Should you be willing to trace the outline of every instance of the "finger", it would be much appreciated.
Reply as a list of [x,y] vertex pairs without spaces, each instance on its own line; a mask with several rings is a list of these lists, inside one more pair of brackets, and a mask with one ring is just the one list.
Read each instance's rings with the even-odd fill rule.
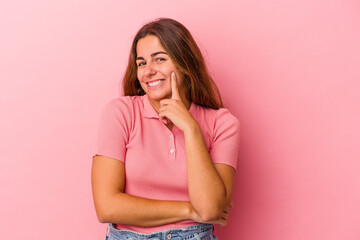
[[220,218],[218,219],[217,219],[215,223],[221,226],[226,226],[227,224],[227,220],[223,219],[224,218]]
[[168,105],[173,103],[173,100],[169,99],[164,99],[160,100],[160,106],[163,106]]
[[225,215],[221,216],[221,219],[225,221],[226,222],[227,222],[229,218],[229,214],[223,214]]
[[177,79],[176,75],[173,71],[171,74],[171,78],[172,92],[172,99],[180,99],[180,95],[178,90]]
[[230,212],[230,208],[231,210],[230,206],[226,206],[223,211],[223,212],[227,213]]
[[166,116],[166,106],[162,106],[164,107],[160,107],[159,116],[159,120],[166,125],[166,124],[170,123],[170,119]]
[[234,204],[232,200],[230,200],[229,205],[232,209],[234,206]]
[[169,120],[165,117],[161,119],[161,122],[166,125],[167,124],[169,123]]
[[227,220],[229,218],[229,214],[225,213],[223,213],[222,215],[221,213],[221,218],[225,220]]
[[159,119],[164,125],[165,123],[165,125],[169,123],[171,121],[165,116],[161,115],[161,112],[159,115]]

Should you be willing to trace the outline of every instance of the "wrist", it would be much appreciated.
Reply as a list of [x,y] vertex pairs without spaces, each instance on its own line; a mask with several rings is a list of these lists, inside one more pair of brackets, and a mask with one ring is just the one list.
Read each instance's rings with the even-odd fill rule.
[[186,129],[184,129],[184,135],[192,134],[196,133],[200,131],[201,132],[200,126],[198,124],[195,120],[193,121],[189,124],[188,124]]

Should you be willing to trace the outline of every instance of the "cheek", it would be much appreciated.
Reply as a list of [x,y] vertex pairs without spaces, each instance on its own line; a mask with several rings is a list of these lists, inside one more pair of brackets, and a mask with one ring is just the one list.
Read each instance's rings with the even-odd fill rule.
[[136,76],[140,81],[143,77],[142,71],[138,69],[137,72],[137,76]]
[[185,80],[185,75],[179,70],[177,68],[175,72],[177,77],[178,83],[183,83]]
[[156,71],[167,77],[169,77],[172,71],[173,71],[172,68],[171,68],[168,66],[157,66],[159,67],[155,68]]
[[175,65],[169,62],[167,62],[165,63],[160,66],[159,67],[158,71],[160,71],[164,74],[170,76],[171,74],[171,72],[175,72],[177,75],[178,71],[178,70]]

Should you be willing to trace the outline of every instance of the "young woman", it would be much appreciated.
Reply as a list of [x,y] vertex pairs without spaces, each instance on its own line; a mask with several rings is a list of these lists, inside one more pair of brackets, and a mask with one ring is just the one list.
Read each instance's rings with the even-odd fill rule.
[[217,88],[207,70],[201,52],[188,30],[176,20],[162,18],[144,25],[136,35],[131,48],[128,65],[123,81],[123,96],[110,101],[104,108],[100,121],[96,154],[93,158],[92,175],[92,185],[94,201],[97,215],[100,222],[108,224],[106,239],[217,239],[213,232],[213,224],[226,225],[229,211],[232,206],[231,198],[238,152],[239,138],[239,122],[227,109],[223,108],[221,98]]

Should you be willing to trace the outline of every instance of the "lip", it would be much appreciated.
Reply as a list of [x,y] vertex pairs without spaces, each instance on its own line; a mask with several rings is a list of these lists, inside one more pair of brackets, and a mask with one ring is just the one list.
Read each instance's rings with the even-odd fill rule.
[[164,79],[154,79],[156,80],[147,81],[146,84],[147,84],[161,80],[166,80]]
[[[157,80],[153,80],[146,82],[146,83],[149,89],[153,89],[158,88],[162,86],[163,86],[166,81],[166,79],[155,79]],[[158,85],[154,86],[150,86],[149,83],[155,82],[160,80],[161,81],[163,82]]]

